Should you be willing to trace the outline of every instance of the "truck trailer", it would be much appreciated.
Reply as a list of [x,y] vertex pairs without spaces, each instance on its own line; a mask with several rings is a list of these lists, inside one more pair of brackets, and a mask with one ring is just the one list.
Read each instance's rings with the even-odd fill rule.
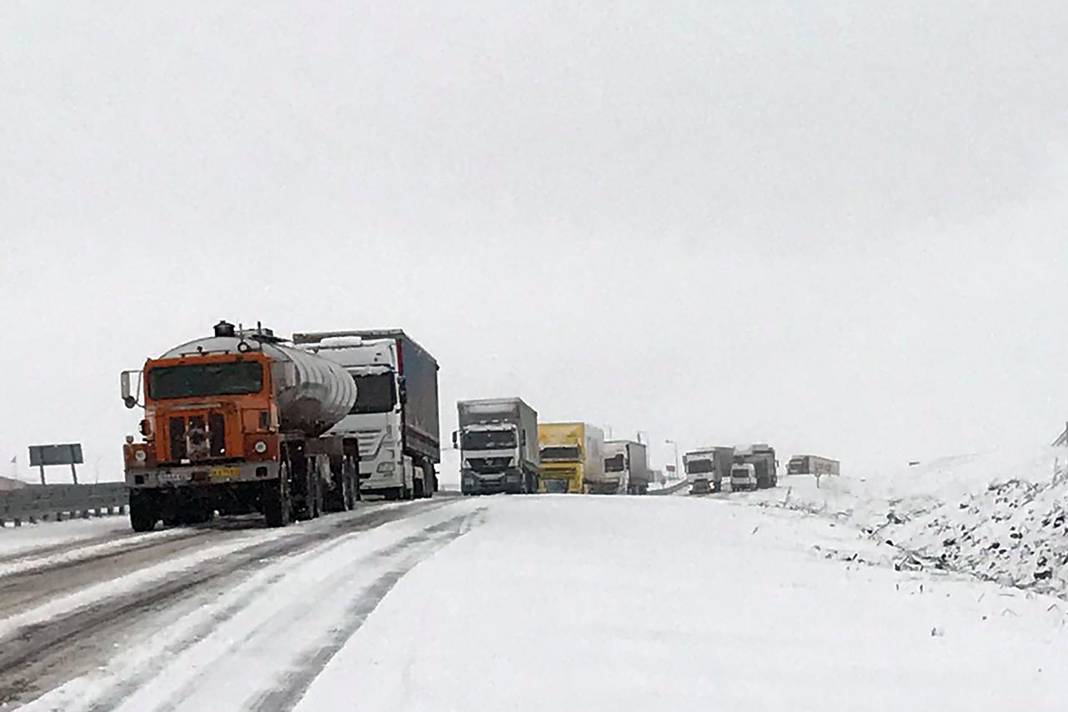
[[592,493],[627,494],[646,494],[653,475],[649,468],[646,446],[640,442],[625,440],[605,441],[604,478],[600,484],[591,483],[588,490]]
[[840,464],[837,460],[811,455],[798,455],[793,457],[787,462],[787,475],[799,475],[803,474],[819,476],[828,475],[840,475]]
[[722,491],[724,481],[730,481],[731,473],[735,452],[733,447],[711,447],[685,453],[683,460],[684,467],[690,486],[690,494],[705,494]]
[[406,499],[431,496],[437,489],[436,465],[441,462],[438,399],[438,365],[435,358],[400,329],[295,333],[292,340],[302,348],[342,367],[357,385],[357,401],[329,433],[357,439],[360,452],[360,490],[363,494],[383,496],[387,499]]
[[774,449],[770,445],[763,443],[757,443],[744,448],[737,448],[735,452],[734,464],[753,464],[756,481],[756,488],[760,489],[769,488],[777,486],[777,473],[778,463]]
[[144,407],[140,442],[127,435],[124,456],[131,525],[135,531],[150,531],[161,519],[165,525],[190,524],[209,520],[217,509],[224,514],[260,511],[270,526],[285,526],[293,518],[316,518],[321,511],[350,510],[356,497],[359,448],[354,439],[328,431],[348,413],[357,399],[357,389],[351,377],[336,364],[285,344],[269,329],[239,330],[223,320],[214,327],[214,335],[177,346],[156,359],[148,359],[142,369],[121,373],[122,397],[127,408]]
[[457,403],[459,429],[453,435],[453,446],[461,451],[461,489],[464,495],[486,494],[499,492],[528,494],[537,492],[540,484],[537,412],[518,397],[507,398],[461,401]]
[[553,493],[583,493],[586,482],[597,482],[603,478],[604,462],[604,438],[602,430],[595,426],[580,422],[542,423],[538,426],[540,453],[542,491]]

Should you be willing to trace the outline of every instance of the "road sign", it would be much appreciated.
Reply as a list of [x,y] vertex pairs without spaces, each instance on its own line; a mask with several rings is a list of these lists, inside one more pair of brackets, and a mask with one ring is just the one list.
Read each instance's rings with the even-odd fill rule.
[[57,444],[29,446],[30,466],[36,466],[40,468],[41,484],[45,484],[44,467],[55,465],[70,465],[74,483],[77,484],[77,477],[75,465],[83,463],[82,448],[80,442],[71,444]]

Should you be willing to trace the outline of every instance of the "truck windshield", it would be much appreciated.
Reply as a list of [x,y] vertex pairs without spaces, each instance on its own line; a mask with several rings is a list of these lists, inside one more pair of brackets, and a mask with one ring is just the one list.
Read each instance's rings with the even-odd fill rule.
[[621,453],[606,459],[604,465],[606,472],[622,472],[625,468],[624,455]]
[[475,430],[473,431],[464,431],[462,439],[462,446],[464,450],[489,450],[514,448],[516,444],[516,438],[515,431],[507,430]]
[[686,463],[685,467],[688,474],[706,474],[714,471],[713,462],[710,460],[705,460],[693,460]]
[[578,447],[572,446],[549,446],[541,449],[540,454],[541,461],[574,461],[580,459],[580,452]]
[[803,473],[806,471],[805,462],[803,459],[792,459],[789,463],[788,468],[790,473]]
[[151,369],[148,376],[148,396],[156,400],[221,395],[244,395],[257,393],[262,389],[264,381],[261,364],[253,361],[233,362],[155,367]]
[[349,413],[353,414],[365,414],[391,412],[396,402],[395,383],[392,372],[354,376],[353,377],[357,387],[357,399]]

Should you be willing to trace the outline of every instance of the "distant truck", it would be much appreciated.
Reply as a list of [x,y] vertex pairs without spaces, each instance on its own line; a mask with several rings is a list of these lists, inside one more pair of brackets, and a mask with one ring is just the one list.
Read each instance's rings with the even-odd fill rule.
[[636,441],[619,440],[605,442],[604,449],[605,458],[603,480],[599,483],[587,482],[590,493],[646,494],[653,477],[653,474],[648,465],[647,449],[645,445]]
[[438,365],[435,359],[401,329],[295,333],[292,341],[305,350],[338,364],[348,372],[357,385],[357,399],[350,412],[329,431],[354,438],[359,442],[360,462],[360,493],[394,499],[430,497],[438,488],[436,466],[440,461],[438,390]]
[[757,489],[757,479],[755,466],[751,463],[732,464],[730,475],[731,492],[736,491],[753,490]]
[[756,483],[756,488],[763,489],[777,486],[777,473],[778,463],[774,449],[770,445],[763,443],[757,443],[744,448],[735,448],[734,464],[753,464]]
[[787,466],[787,475],[814,475],[818,477],[825,475],[840,475],[840,465],[839,461],[812,455],[797,455],[790,459]]
[[580,422],[564,422],[560,423],[540,423],[538,427],[542,486],[543,491],[553,493],[584,493],[586,482],[598,482],[603,480],[604,462],[604,432],[598,427]]
[[497,493],[536,493],[540,484],[537,412],[521,399],[508,398],[461,401],[457,402],[459,430],[453,434],[453,445],[461,451],[461,491],[466,495]]
[[730,481],[731,469],[734,462],[735,451],[733,447],[712,447],[686,453],[683,458],[685,471],[691,488],[689,494],[707,494],[711,492],[720,492],[724,481]]

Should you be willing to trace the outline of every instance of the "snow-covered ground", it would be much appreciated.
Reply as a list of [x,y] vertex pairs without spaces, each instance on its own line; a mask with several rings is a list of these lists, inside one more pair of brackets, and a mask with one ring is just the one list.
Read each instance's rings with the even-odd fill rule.
[[[1063,710],[1068,694],[1068,606],[1063,599],[933,567],[900,566],[907,549],[885,543],[887,533],[931,538],[926,525],[965,498],[981,520],[988,472],[978,459],[954,460],[940,481],[917,469],[896,483],[824,478],[821,489],[805,478],[784,478],[773,491],[709,497],[588,497],[561,495],[437,499],[419,503],[377,504],[284,529],[175,530],[109,544],[89,540],[90,557],[49,551],[0,571],[0,593],[51,582],[57,593],[0,610],[0,699],[22,699],[28,712],[60,710],[322,712],[334,710],[846,710]],[[1031,473],[1046,495],[1032,497],[1036,516],[1056,505],[1061,479],[1040,475],[1044,460]],[[67,571],[73,566],[87,579],[72,588]],[[109,562],[118,573],[110,577],[92,568]],[[891,509],[900,523],[886,524]]]
[[852,528],[801,512],[741,506],[709,498],[626,498],[549,496],[533,498],[492,498],[482,524],[410,572],[331,661],[297,708],[302,712],[359,709],[376,710],[920,710],[1063,710],[1068,694],[1068,634],[1064,607],[1059,601],[980,582],[924,572],[902,572],[825,557],[825,551],[854,547],[876,559],[881,548]]
[[779,489],[735,496],[734,501],[787,507],[831,517],[864,530],[875,542],[890,543],[901,551],[898,566],[945,568],[1035,591],[1068,596],[1068,448],[1043,448],[1024,452],[999,451],[946,458],[897,472],[886,478],[859,479],[844,477],[823,477],[818,490],[812,477],[783,477]]
[[130,531],[129,520],[126,516],[117,515],[85,520],[81,519],[58,522],[43,522],[15,527],[10,525],[0,528],[0,557],[6,559],[46,548],[98,538],[104,540]]

